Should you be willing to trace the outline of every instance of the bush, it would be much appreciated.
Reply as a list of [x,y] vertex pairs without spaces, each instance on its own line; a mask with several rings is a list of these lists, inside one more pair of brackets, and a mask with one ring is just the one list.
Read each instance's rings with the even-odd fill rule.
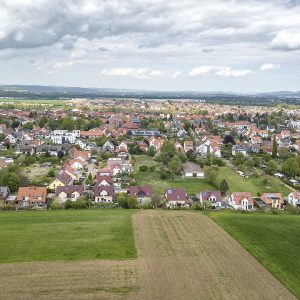
[[143,165],[139,167],[139,171],[140,171],[144,172],[148,170],[148,166],[147,165]]
[[286,211],[290,214],[300,214],[300,207],[296,207],[292,205],[288,204],[286,208]]
[[77,209],[82,209],[87,208],[87,203],[85,199],[81,197],[79,197],[74,204],[74,207]]
[[156,168],[157,167],[153,165],[149,167],[149,171],[154,172]]
[[62,207],[62,205],[56,198],[55,201],[54,199],[50,205],[50,208],[54,210],[59,209],[63,208]]
[[122,193],[120,194],[118,194],[117,199],[118,202],[121,207],[127,209],[132,209],[137,207],[137,202],[136,198],[131,196],[127,196],[126,194]]
[[50,177],[54,177],[55,175],[55,171],[56,170],[53,169],[49,170],[47,176]]
[[65,201],[67,202],[64,203],[64,207],[65,209],[69,209],[73,208],[73,202],[69,199]]

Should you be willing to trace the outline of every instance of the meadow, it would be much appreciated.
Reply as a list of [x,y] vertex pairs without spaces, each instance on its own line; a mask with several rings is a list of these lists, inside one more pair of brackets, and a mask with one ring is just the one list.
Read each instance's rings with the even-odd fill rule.
[[278,214],[278,215],[258,213],[249,213],[245,214],[232,212],[212,212],[209,215],[216,223],[222,227],[260,262],[264,266],[292,292],[300,299],[300,261],[299,257],[300,249],[300,216],[296,215]]
[[[186,179],[181,177],[171,179],[161,180],[158,169],[162,164],[153,160],[153,158],[145,155],[134,156],[136,162],[134,168],[136,173],[134,177],[138,185],[152,185],[155,193],[163,194],[167,188],[185,188],[189,195],[198,193],[202,190],[209,189],[217,189],[205,179],[190,178]],[[229,186],[229,192],[237,192],[245,191],[250,192],[253,196],[257,196],[257,193],[280,192],[285,196],[286,196],[292,191],[284,185],[278,178],[266,175],[262,175],[259,177],[244,178],[240,176],[228,166],[223,166],[218,169],[218,182],[225,178]],[[142,172],[138,170],[140,165],[155,166],[158,168],[154,171],[150,171]]]
[[136,257],[131,217],[134,211],[124,210],[107,210],[83,210],[45,211],[34,211],[4,212],[0,213],[0,263],[11,262],[46,261],[61,260],[115,259],[126,259]]
[[236,191],[237,192],[245,191],[250,192],[254,197],[258,193],[263,194],[261,193],[274,192],[281,192],[285,197],[292,191],[284,185],[279,179],[268,175],[262,175],[258,177],[254,177],[250,176],[249,178],[244,178],[239,175],[228,166],[223,167],[219,167],[218,176],[219,179],[226,179],[229,186],[229,191],[232,192]]

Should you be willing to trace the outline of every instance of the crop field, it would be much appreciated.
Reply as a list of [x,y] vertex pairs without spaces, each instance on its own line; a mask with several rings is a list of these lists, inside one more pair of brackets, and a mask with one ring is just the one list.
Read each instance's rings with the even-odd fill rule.
[[[144,210],[136,211],[114,210],[93,210],[87,211],[34,212],[1,213],[1,253],[9,252],[2,260],[0,266],[0,278],[1,282],[0,299],[213,299],[296,299],[289,291],[226,232],[208,217],[200,213],[185,211]],[[135,240],[136,251],[133,242]]]
[[111,259],[121,259],[132,258],[136,256],[134,242],[131,217],[133,211],[119,210],[73,210],[69,211],[42,211],[38,212],[30,211],[26,212],[22,211],[18,212],[2,212],[0,215],[0,263],[9,262],[23,262],[44,260],[64,260]]
[[277,215],[256,213],[246,214],[227,212],[215,212],[210,214],[210,217],[226,230],[232,236],[260,262],[295,294],[300,299],[300,261],[299,257],[300,249],[300,215],[287,215],[283,214]]
[[180,211],[152,211],[141,212],[134,215],[137,236],[138,254],[141,261],[142,273],[142,288],[140,292],[141,299],[294,299],[294,296],[265,269],[244,249],[223,230],[206,216],[199,213]]

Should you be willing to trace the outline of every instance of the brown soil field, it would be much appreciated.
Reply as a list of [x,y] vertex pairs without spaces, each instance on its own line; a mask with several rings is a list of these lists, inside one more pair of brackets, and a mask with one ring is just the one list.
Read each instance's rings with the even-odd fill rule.
[[135,235],[138,253],[138,260],[93,260],[89,261],[12,263],[0,265],[0,299],[153,299],[157,300],[182,299],[296,299],[291,293],[232,238],[222,229],[206,216],[199,213],[182,211],[167,211],[150,210],[137,212],[134,216]]
[[137,238],[138,253],[142,269],[140,299],[245,299],[296,299],[293,295],[241,246],[222,229],[206,216],[199,213],[182,211],[149,211],[134,214]]

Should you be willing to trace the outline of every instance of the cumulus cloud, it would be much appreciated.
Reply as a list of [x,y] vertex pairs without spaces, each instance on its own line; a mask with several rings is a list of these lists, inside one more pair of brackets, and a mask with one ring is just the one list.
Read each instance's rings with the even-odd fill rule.
[[203,66],[194,68],[189,72],[189,76],[192,77],[205,75],[211,72],[214,68],[215,67],[208,65]]
[[152,79],[159,78],[163,77],[163,73],[161,71],[157,70],[152,70],[145,68],[114,68],[110,69],[106,69],[102,70],[101,74],[105,76],[114,77],[123,77],[141,79]]
[[221,67],[216,70],[215,75],[225,77],[244,77],[248,75],[253,73],[251,70],[247,69],[233,69],[230,67]]
[[300,50],[300,31],[293,31],[281,30],[283,31],[279,31],[273,39],[271,43],[272,48],[276,49],[285,50]]
[[194,68],[189,72],[189,76],[192,77],[199,76],[203,76],[209,74],[213,74],[218,76],[227,77],[243,77],[253,73],[251,70],[247,69],[233,69],[230,67],[213,66],[207,65],[208,66],[203,66],[195,68]]
[[279,69],[280,67],[281,66],[277,64],[267,63],[265,64],[263,64],[260,68],[261,71],[265,71]]

